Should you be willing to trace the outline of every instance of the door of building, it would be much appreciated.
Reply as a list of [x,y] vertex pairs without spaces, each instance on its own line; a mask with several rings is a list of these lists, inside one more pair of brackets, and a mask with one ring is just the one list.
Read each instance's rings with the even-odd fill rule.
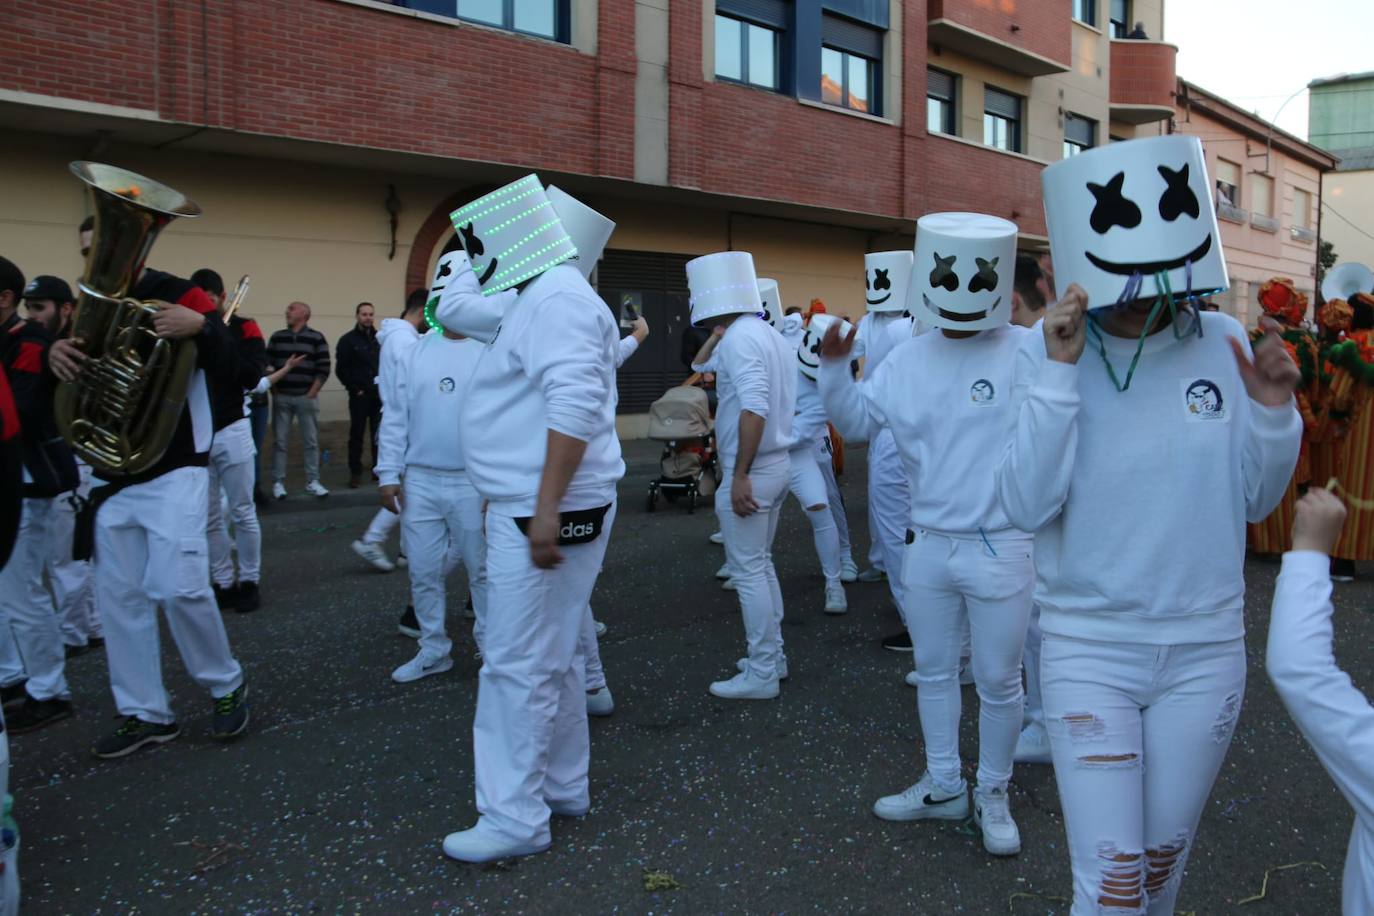
[[695,256],[607,249],[595,275],[597,291],[617,315],[622,314],[625,303],[631,303],[650,325],[649,338],[618,372],[619,414],[643,413],[669,388],[681,383],[692,371],[680,358],[684,328],[689,328],[689,298],[684,264]]

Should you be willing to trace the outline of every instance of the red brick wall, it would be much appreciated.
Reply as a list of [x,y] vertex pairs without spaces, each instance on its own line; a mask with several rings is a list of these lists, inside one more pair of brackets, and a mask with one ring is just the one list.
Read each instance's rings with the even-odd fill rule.
[[925,167],[928,173],[924,213],[952,210],[982,212],[1013,220],[1022,232],[1044,236],[1046,231],[1041,192],[1040,173],[1043,167],[1038,163],[970,144],[933,136],[926,143]]
[[956,0],[929,0],[929,20],[945,19],[1036,54],[1069,65],[1072,56],[1070,6],[1068,0]]
[[1110,100],[1113,104],[1146,105],[1173,107],[1176,84],[1175,70],[1177,50],[1174,46],[1158,42],[1120,40],[1111,42],[1110,79]]

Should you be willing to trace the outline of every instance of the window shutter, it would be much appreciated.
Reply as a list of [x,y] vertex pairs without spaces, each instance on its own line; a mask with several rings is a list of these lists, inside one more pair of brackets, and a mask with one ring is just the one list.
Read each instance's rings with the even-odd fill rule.
[[781,0],[716,0],[716,13],[734,16],[780,30],[787,30],[789,23],[789,4]]
[[1091,147],[1095,145],[1095,122],[1089,119],[1070,114],[1066,116],[1064,128],[1065,139],[1086,147]]
[[875,60],[881,59],[883,32],[833,15],[825,14],[822,20],[822,43],[827,46]]
[[985,112],[1000,116],[1012,120],[1019,121],[1021,117],[1021,101],[1019,97],[990,88],[985,88]]
[[927,80],[927,96],[951,102],[954,98],[955,79],[953,75],[933,69],[928,69]]

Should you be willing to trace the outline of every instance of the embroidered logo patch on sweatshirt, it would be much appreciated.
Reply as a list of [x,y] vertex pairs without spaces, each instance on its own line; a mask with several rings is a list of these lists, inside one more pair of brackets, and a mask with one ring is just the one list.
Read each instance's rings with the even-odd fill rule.
[[1191,423],[1222,422],[1229,422],[1229,414],[1221,387],[1215,382],[1206,378],[1185,379],[1180,380],[1186,420]]
[[970,392],[970,397],[973,404],[982,407],[992,406],[996,398],[996,392],[993,383],[987,379],[981,377],[971,385]]

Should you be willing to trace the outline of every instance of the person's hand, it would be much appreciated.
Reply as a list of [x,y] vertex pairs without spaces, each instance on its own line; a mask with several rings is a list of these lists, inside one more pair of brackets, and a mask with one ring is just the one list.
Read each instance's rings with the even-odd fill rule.
[[284,368],[289,371],[295,368],[306,359],[306,355],[302,353],[297,353],[289,356],[286,361]]
[[74,381],[80,373],[84,363],[89,357],[80,350],[76,342],[68,337],[54,341],[49,350],[49,365],[54,374],[60,381],[67,382]]
[[852,326],[849,332],[842,338],[840,334],[840,323],[832,323],[823,336],[821,344],[821,357],[826,360],[848,360],[858,330],[857,326]]
[[1254,362],[1249,359],[1241,342],[1232,336],[1229,340],[1242,380],[1250,399],[1267,406],[1278,407],[1286,405],[1301,381],[1301,372],[1283,344],[1279,324],[1266,316],[1260,323],[1265,335],[1254,345]]
[[537,514],[531,518],[528,529],[528,538],[530,545],[531,560],[536,567],[542,569],[553,569],[562,562],[563,556],[557,545],[561,517],[556,513],[551,514]]
[[702,381],[704,385],[714,386],[716,381],[716,374],[713,372],[706,372],[702,374]]
[[718,338],[724,335],[727,329],[727,325],[715,325],[711,331],[711,335]]
[[306,398],[313,401],[317,399],[319,391],[318,389],[313,388],[307,391],[305,395]]
[[404,497],[400,485],[390,484],[380,486],[378,491],[382,507],[393,514],[400,514],[404,504]]
[[1086,339],[1086,313],[1088,305],[1088,297],[1082,287],[1075,283],[1070,285],[1061,298],[1047,310],[1043,322],[1043,331],[1048,359],[1067,364],[1076,364],[1083,353]]
[[1296,517],[1293,530],[1293,550],[1313,550],[1330,556],[1341,533],[1347,514],[1346,507],[1336,495],[1323,488],[1313,487],[1297,502]]
[[184,339],[193,337],[200,333],[206,320],[204,315],[187,307],[170,303],[160,303],[153,317],[153,325],[158,336],[165,339]]
[[747,474],[737,474],[732,478],[731,487],[731,502],[733,511],[740,517],[747,517],[759,511],[759,506],[752,494],[752,483]]
[[641,315],[636,317],[632,325],[631,336],[635,337],[637,341],[641,343],[646,339],[650,332],[647,320]]

